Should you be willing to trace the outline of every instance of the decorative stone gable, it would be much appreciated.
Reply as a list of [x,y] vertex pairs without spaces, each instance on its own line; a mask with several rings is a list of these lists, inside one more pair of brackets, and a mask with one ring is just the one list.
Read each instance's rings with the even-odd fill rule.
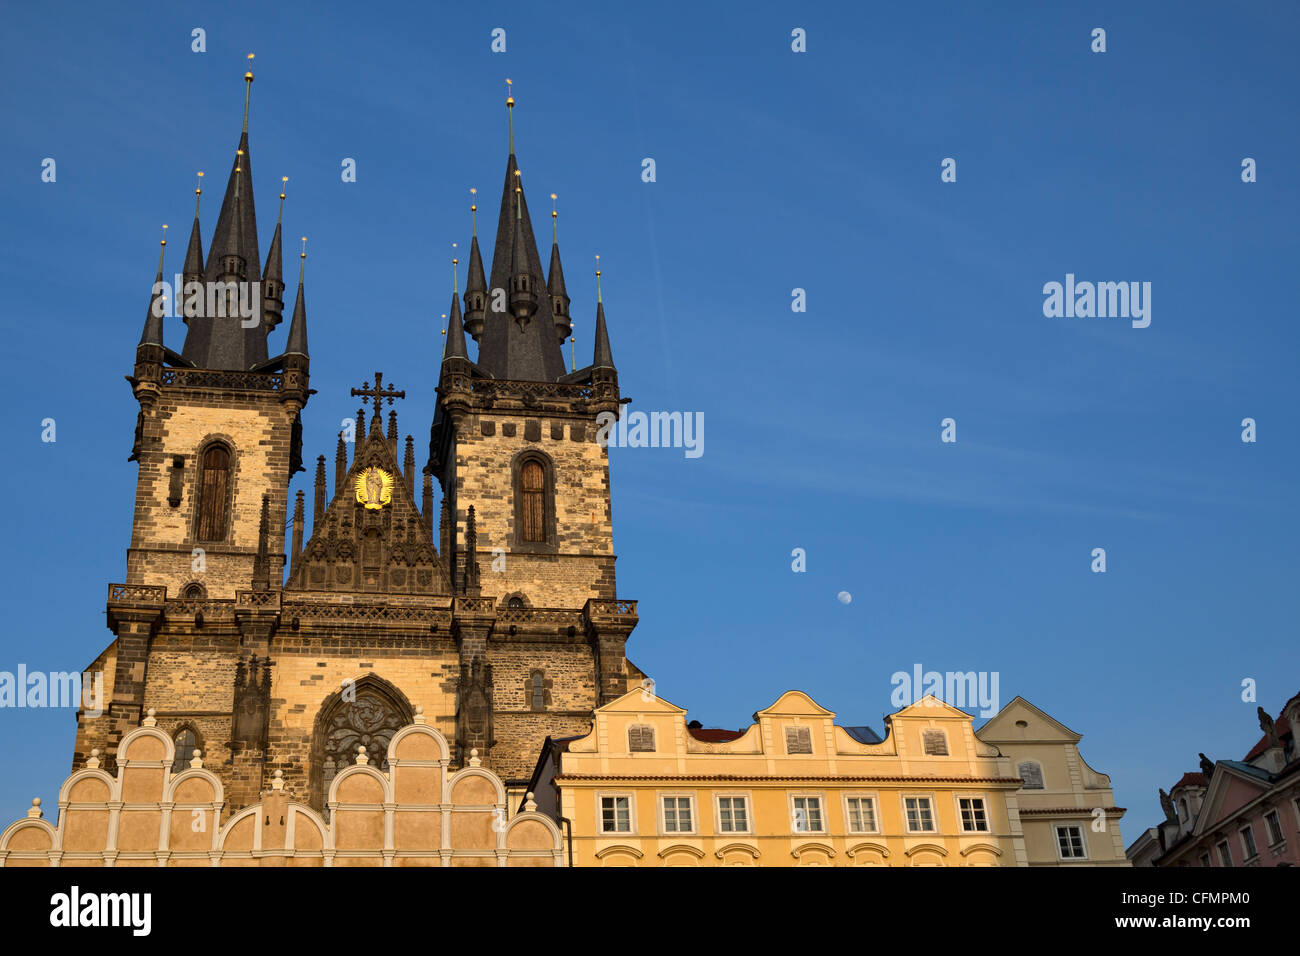
[[295,590],[397,594],[450,595],[451,587],[434,545],[433,528],[417,508],[414,493],[415,474],[404,474],[396,459],[395,440],[386,438],[378,426],[360,443],[356,456],[312,534],[292,572],[288,586]]

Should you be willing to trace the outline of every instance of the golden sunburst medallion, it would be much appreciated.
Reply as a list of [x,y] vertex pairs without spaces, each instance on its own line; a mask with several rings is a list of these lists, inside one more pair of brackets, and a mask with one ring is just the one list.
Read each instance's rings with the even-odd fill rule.
[[394,482],[393,476],[383,469],[371,466],[359,473],[356,479],[356,499],[367,509],[377,510],[390,503]]

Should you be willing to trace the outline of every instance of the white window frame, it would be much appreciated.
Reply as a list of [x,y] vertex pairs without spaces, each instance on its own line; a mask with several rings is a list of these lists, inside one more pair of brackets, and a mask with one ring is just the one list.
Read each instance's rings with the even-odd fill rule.
[[[991,807],[991,801],[985,793],[954,793],[954,806],[959,833],[964,834],[993,834]],[[981,802],[985,825],[985,829],[967,829],[964,824],[961,802],[963,799],[970,800],[977,800]]]
[[[855,835],[864,834],[881,834],[881,805],[877,792],[854,792],[844,793],[842,801],[842,807],[844,815],[844,825],[846,833]],[[854,829],[852,825],[852,817],[849,804],[849,800],[871,800],[873,827],[869,829]]]
[[[637,833],[635,792],[627,791],[598,791],[595,796],[595,804],[598,835],[603,837],[610,836],[628,835]],[[603,799],[627,798],[628,802],[629,829],[625,831],[621,830],[608,830],[604,829]],[[617,813],[615,809],[615,820],[617,823]]]
[[[900,806],[902,813],[903,827],[905,834],[935,834],[940,832],[936,800],[933,793],[900,793]],[[908,799],[923,799],[928,801],[932,827],[928,829],[912,829],[907,804]]]
[[[790,793],[788,797],[788,807],[791,833],[797,835],[810,835],[821,834],[828,834],[825,793],[804,791]],[[810,827],[804,830],[797,829],[796,824],[797,817],[796,812],[797,808],[795,804],[797,799],[814,799],[818,801],[817,807],[821,826],[815,829]]]
[[[695,835],[699,833],[699,824],[695,794],[691,792],[661,792],[656,794],[659,834],[665,836],[672,836]],[[685,799],[688,804],[691,825],[689,829],[668,830],[664,801],[668,799],[679,800]]]
[[[1056,824],[1053,828],[1054,839],[1059,860],[1072,862],[1089,860],[1087,830],[1082,824]],[[1077,830],[1079,834],[1082,856],[1065,856],[1062,851],[1060,835],[1061,831],[1070,829]]]
[[[715,833],[721,836],[753,835],[753,802],[751,792],[720,792],[714,795]],[[746,826],[743,830],[737,829],[723,830],[721,799],[736,800],[744,801],[744,809]],[[734,824],[734,806],[732,810]]]
[[1238,834],[1243,850],[1243,862],[1248,862],[1258,857],[1259,853],[1258,847],[1253,830],[1253,824],[1247,823],[1239,828]]

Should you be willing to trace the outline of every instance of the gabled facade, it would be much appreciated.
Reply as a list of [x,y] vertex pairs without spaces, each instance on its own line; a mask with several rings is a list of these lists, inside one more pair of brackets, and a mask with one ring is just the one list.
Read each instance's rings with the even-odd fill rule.
[[998,749],[1010,762],[1014,774],[1023,780],[1017,798],[1029,866],[1128,866],[1118,822],[1126,810],[1116,806],[1109,777],[1088,767],[1077,747],[1082,737],[1021,697],[1016,697],[979,729],[975,736]]
[[887,733],[880,744],[861,743],[835,722],[835,716],[801,692],[791,690],[754,716],[754,724],[739,733],[708,732],[687,726],[684,710],[645,690],[635,690],[597,709],[588,735],[551,742],[543,749],[531,784],[540,810],[570,820],[575,864],[598,866],[796,866],[1015,866],[1027,863],[1015,796],[1019,783],[1005,757],[975,736],[970,716],[930,697],[887,718]]
[[1256,714],[1263,735],[1241,760],[1213,760],[1201,753],[1201,771],[1185,773],[1169,792],[1160,791],[1160,802],[1166,818],[1127,849],[1127,854],[1136,866],[1185,867],[1300,866],[1300,761],[1294,728],[1300,724],[1300,693],[1289,700],[1274,719],[1260,706]]

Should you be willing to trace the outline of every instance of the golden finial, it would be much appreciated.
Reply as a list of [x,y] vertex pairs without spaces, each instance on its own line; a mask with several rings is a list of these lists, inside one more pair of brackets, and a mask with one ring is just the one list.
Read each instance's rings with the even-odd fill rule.
[[557,194],[553,193],[550,195],[553,202],[552,220],[553,218],[553,244],[557,244],[557,220],[558,216],[557,201]]
[[442,349],[443,355],[445,358],[446,336],[447,331],[446,324],[447,315],[444,312],[441,316],[443,323],[443,327],[441,331],[442,339]]
[[243,128],[243,132],[247,134],[248,128],[248,124],[249,106],[251,94],[251,87],[254,77],[251,68],[254,54],[250,53],[247,57],[248,61],[248,68],[244,76],[246,84],[246,95],[244,109]]
[[162,238],[160,244],[160,251],[158,271],[161,275],[163,268],[164,254],[166,243],[166,231],[168,227],[167,224],[162,224]]
[[599,261],[600,257],[598,253],[595,257],[596,263],[596,269],[595,274],[596,278],[597,298],[598,304],[602,302],[601,293],[601,286],[600,281],[601,271],[599,267]]
[[[453,290],[454,294],[458,293],[458,257],[453,255],[452,263],[453,265]],[[458,244],[456,243],[452,243],[453,250],[457,249]]]
[[282,190],[279,196],[280,201],[279,212],[277,218],[278,224],[282,218],[283,205],[286,197],[285,186],[289,179],[287,176],[282,176]]
[[513,110],[515,103],[512,93],[512,79],[506,78],[507,90],[507,97],[506,104],[508,109],[509,125],[509,151],[512,156],[514,153],[513,124]]
[[521,205],[522,199],[521,176],[521,172],[517,167],[515,171],[516,183],[515,191],[516,193],[516,206],[517,220],[521,219]]
[[572,333],[573,330],[571,321],[571,335],[569,340],[571,347],[571,372],[576,371],[576,365],[575,346],[576,338]]
[[307,236],[301,236],[302,248],[300,254],[300,279],[299,284],[302,285],[304,280],[305,268],[306,250]]
[[477,209],[476,200],[477,189],[472,187],[470,190],[471,194],[472,231],[472,235],[476,238],[476,213]]

